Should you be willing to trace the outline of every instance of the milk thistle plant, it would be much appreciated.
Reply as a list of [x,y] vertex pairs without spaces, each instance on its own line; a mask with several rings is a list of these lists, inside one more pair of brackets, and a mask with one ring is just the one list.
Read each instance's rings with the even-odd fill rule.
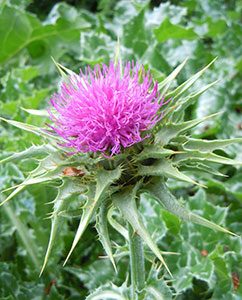
[[[76,198],[81,208],[80,221],[70,250],[65,260],[65,265],[81,238],[86,228],[95,220],[95,226],[100,240],[107,255],[116,271],[116,256],[109,233],[110,226],[119,232],[128,245],[130,260],[130,277],[121,290],[108,289],[92,295],[98,299],[109,299],[112,295],[122,293],[129,299],[147,299],[152,290],[148,288],[145,276],[145,259],[151,260],[145,249],[149,249],[160,263],[165,276],[172,277],[172,265],[167,265],[164,255],[174,255],[178,253],[162,252],[153,240],[152,233],[147,230],[139,210],[139,202],[142,194],[148,194],[150,201],[155,201],[165,209],[185,221],[192,222],[233,235],[230,231],[186,209],[175,197],[169,189],[167,182],[169,178],[204,187],[206,183],[199,182],[194,179],[196,171],[214,174],[219,174],[210,164],[222,164],[235,165],[239,162],[214,153],[214,150],[221,149],[242,139],[208,140],[191,138],[190,134],[192,128],[209,119],[216,118],[218,113],[199,119],[184,121],[184,112],[189,105],[193,104],[200,95],[217,82],[209,84],[196,91],[189,94],[188,90],[214,61],[176,88],[172,88],[177,76],[184,66],[186,61],[181,64],[166,78],[160,82],[153,79],[151,73],[138,63],[130,62],[122,63],[117,60],[108,64],[97,65],[92,69],[88,67],[78,75],[56,62],[56,65],[62,76],[58,92],[52,96],[46,114],[49,118],[48,127],[41,128],[11,120],[1,119],[12,125],[34,133],[43,137],[43,145],[33,145],[28,149],[4,159],[1,163],[15,159],[38,158],[38,167],[29,173],[28,177],[9,194],[0,205],[4,204],[29,185],[53,182],[59,183],[57,197],[53,200],[53,210],[50,215],[51,225],[49,241],[41,272],[45,270],[58,231],[63,213],[68,216],[72,200]],[[29,112],[35,114],[40,112],[31,110]],[[91,294],[87,299],[93,299]]]

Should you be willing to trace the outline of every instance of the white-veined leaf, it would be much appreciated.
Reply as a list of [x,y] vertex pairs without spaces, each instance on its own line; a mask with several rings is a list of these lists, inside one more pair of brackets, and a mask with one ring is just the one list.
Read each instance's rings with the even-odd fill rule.
[[193,150],[195,151],[187,151],[186,153],[178,154],[174,157],[173,161],[178,164],[180,164],[184,162],[195,161],[205,161],[217,163],[221,164],[232,165],[236,165],[241,166],[242,164],[242,162],[225,157],[209,152],[203,152],[197,151]]
[[2,117],[0,117],[0,120],[4,121],[11,125],[23,130],[33,133],[38,136],[46,137],[52,140],[60,140],[60,138],[47,132],[47,131],[42,128],[39,128],[35,126],[28,124],[13,120],[6,119]]
[[188,137],[187,142],[184,143],[183,147],[184,149],[193,150],[197,150],[203,152],[211,152],[218,149],[223,149],[229,145],[236,143],[242,143],[242,138],[235,138],[220,140],[221,139],[213,140],[206,140],[189,138]]
[[4,201],[0,203],[0,206],[4,204],[11,199],[18,193],[23,190],[26,186],[49,181],[55,180],[61,177],[64,166],[61,165],[62,160],[58,153],[52,153],[43,159],[39,161],[39,164],[35,170],[31,171],[28,177],[20,184],[16,186],[11,187],[5,190],[6,191],[11,189],[15,189]]
[[145,227],[141,218],[138,212],[135,199],[136,195],[136,189],[135,187],[132,191],[132,188],[127,188],[120,192],[113,195],[112,200],[115,206],[119,209],[123,216],[128,222],[132,227],[135,233],[139,235],[145,242],[151,250],[157,257],[165,267],[169,274],[172,276],[169,269],[164,260],[162,256],[160,251],[155,243],[152,239],[149,233]]
[[19,160],[28,159],[34,158],[39,155],[48,154],[51,152],[55,152],[58,150],[52,146],[48,144],[44,144],[42,145],[34,145],[27,149],[17,153],[12,154],[12,155],[5,158],[0,161],[0,164],[9,162],[10,161],[15,161]]
[[42,274],[45,268],[49,258],[51,251],[53,247],[56,236],[63,220],[63,219],[59,214],[68,206],[69,202],[68,198],[69,198],[73,195],[78,193],[80,194],[84,192],[84,187],[80,185],[81,184],[77,182],[72,180],[64,180],[62,184],[58,189],[58,192],[56,197],[54,201],[53,200],[54,205],[52,214],[51,215],[51,228],[49,240],[44,260],[39,277]]
[[111,283],[112,284],[107,284],[103,286],[100,287],[93,292],[89,295],[87,296],[86,300],[129,300],[130,298],[130,291],[128,287],[126,281],[122,286],[118,287]]
[[187,57],[179,66],[174,69],[172,73],[167,76],[163,81],[159,83],[158,88],[161,93],[160,98],[164,97],[170,86],[174,80],[183,68],[185,65],[188,59]]
[[169,97],[171,97],[174,99],[181,95],[195,83],[204,73],[215,61],[218,58],[216,57],[206,66],[201,70],[195,74],[193,75],[187,80],[179,86],[173,91],[166,95]]
[[176,123],[171,123],[165,124],[159,127],[159,128],[155,134],[155,144],[158,144],[162,146],[168,144],[170,140],[185,132],[203,122],[220,114],[222,113],[216,113],[202,118],[184,122],[175,124]]
[[172,99],[171,104],[175,103],[174,104],[171,108],[166,110],[165,115],[166,116],[172,113],[172,117],[171,118],[174,123],[178,122],[181,119],[184,112],[186,108],[194,103],[199,97],[202,94],[218,82],[220,80],[217,80],[203,87],[197,91],[191,93],[187,96],[184,98],[178,99],[177,101],[174,99]]
[[101,242],[105,251],[113,265],[114,268],[117,274],[117,270],[112,251],[112,248],[110,239],[109,235],[107,219],[108,209],[109,204],[107,201],[103,201],[105,202],[101,203],[100,207],[96,216],[96,228]]
[[177,216],[181,219],[185,221],[192,222],[209,228],[236,236],[238,236],[237,235],[226,229],[204,218],[189,211],[179,203],[175,197],[169,190],[165,184],[162,180],[158,180],[149,186],[148,189],[159,203],[166,209]]
[[49,117],[49,115],[47,111],[45,110],[29,109],[28,109],[21,107],[22,110],[30,114],[31,115],[45,117]]
[[52,57],[51,57],[57,69],[62,77],[65,78],[69,76],[70,75],[77,75],[76,73],[60,64],[61,63],[56,62],[54,58]]
[[70,250],[64,263],[64,265],[66,264],[70,256],[81,237],[96,211],[100,205],[101,201],[103,200],[110,185],[120,178],[122,171],[121,167],[120,166],[115,169],[111,171],[105,170],[100,170],[97,175],[97,179],[95,195],[93,196],[89,195],[89,198],[85,207],[84,207],[82,216],[74,239]]
[[107,218],[108,216],[108,221],[113,228],[122,235],[125,239],[126,240],[128,241],[129,237],[128,236],[128,230],[119,223],[117,222],[113,216],[114,212],[114,208],[115,207],[111,206],[108,212]]
[[149,145],[145,147],[142,152],[139,153],[135,158],[136,161],[139,161],[151,158],[155,158],[157,159],[172,155],[173,154],[178,153],[174,151],[169,149],[166,149],[158,145]]
[[201,186],[203,186],[181,172],[174,166],[173,165],[171,160],[167,159],[162,159],[149,166],[140,165],[138,169],[138,175],[145,176],[163,176],[169,178],[177,179],[183,181],[193,184]]

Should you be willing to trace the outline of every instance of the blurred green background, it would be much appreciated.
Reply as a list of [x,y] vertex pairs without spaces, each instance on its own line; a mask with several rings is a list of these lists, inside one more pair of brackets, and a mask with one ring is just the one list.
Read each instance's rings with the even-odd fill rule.
[[[82,67],[112,60],[117,39],[120,38],[122,58],[126,60],[135,59],[149,67],[156,78],[164,77],[186,58],[190,58],[183,72],[178,78],[178,84],[217,57],[217,61],[196,85],[201,86],[218,79],[218,83],[198,99],[197,103],[187,110],[187,118],[206,115],[222,110],[222,116],[215,121],[206,123],[195,130],[194,135],[209,139],[239,137],[242,131],[242,92],[241,88],[242,52],[241,1],[229,0],[122,1],[107,0],[95,1],[61,1],[2,0],[0,6],[0,116],[42,126],[47,121],[30,115],[22,109],[41,109],[47,106],[50,96],[57,88],[59,76],[50,57],[77,72]],[[125,281],[128,273],[128,256],[120,258],[117,276],[109,261],[98,257],[104,255],[94,227],[90,227],[76,249],[67,267],[63,268],[62,263],[69,248],[78,223],[78,218],[65,220],[48,266],[42,277],[38,277],[49,237],[50,222],[46,217],[52,206],[45,204],[54,199],[56,191],[54,186],[29,188],[0,209],[0,299],[83,299],[97,288],[114,283],[119,286]],[[165,287],[158,283],[156,287],[166,295],[166,299],[242,299],[242,288],[240,282],[242,266],[241,243],[239,239],[195,225],[179,222],[173,215],[168,215],[155,205],[144,202],[142,207],[144,218],[151,232],[155,232],[156,240],[162,249],[182,253],[179,257],[167,257],[168,264],[175,278]],[[185,204],[205,217],[240,234],[242,227],[242,168],[223,166],[219,169],[226,177],[207,177],[207,190],[198,189],[173,181],[169,182],[173,192],[182,198]],[[23,150],[32,144],[41,144],[40,138],[1,123],[0,132],[1,157]],[[13,162],[0,166],[0,176],[1,190],[21,182],[35,162],[26,160],[17,164]],[[224,155],[242,160],[242,146],[230,146]],[[113,232],[114,239],[123,244]]]

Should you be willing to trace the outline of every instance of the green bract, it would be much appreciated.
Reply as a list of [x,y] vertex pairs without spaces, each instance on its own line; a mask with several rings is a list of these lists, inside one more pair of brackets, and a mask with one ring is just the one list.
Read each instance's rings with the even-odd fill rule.
[[[208,140],[191,138],[191,130],[201,123],[210,119],[219,117],[220,112],[199,119],[185,120],[184,113],[186,108],[195,103],[196,99],[217,81],[190,93],[187,91],[215,60],[175,89],[171,88],[177,76],[184,66],[186,61],[177,67],[169,76],[159,83],[160,93],[167,98],[171,98],[164,111],[164,116],[152,131],[152,136],[143,142],[126,149],[122,154],[116,155],[111,158],[106,158],[101,155],[90,153],[84,154],[80,153],[70,156],[58,146],[59,139],[50,132],[31,125],[0,118],[12,125],[43,137],[43,144],[39,146],[33,146],[2,160],[1,163],[26,159],[35,159],[39,162],[37,168],[30,172],[22,183],[9,189],[14,190],[1,202],[2,206],[27,186],[40,183],[45,184],[54,183],[58,184],[58,192],[55,199],[50,199],[53,204],[53,210],[50,214],[51,226],[49,242],[41,271],[42,274],[47,264],[56,236],[65,217],[73,217],[71,206],[72,201],[78,201],[78,210],[75,215],[79,217],[80,221],[71,247],[64,263],[65,265],[88,225],[95,219],[98,236],[116,271],[116,257],[118,257],[118,250],[114,253],[112,245],[116,241],[111,241],[109,234],[110,224],[129,244],[131,254],[132,280],[135,285],[135,292],[142,290],[145,284],[145,280],[143,271],[142,257],[132,257],[132,252],[142,256],[142,244],[140,237],[150,251],[144,258],[156,257],[172,277],[172,265],[167,264],[164,255],[171,255],[176,253],[163,252],[158,247],[152,237],[153,232],[149,232],[143,221],[139,208],[139,200],[145,193],[150,201],[155,201],[166,210],[185,221],[194,223],[232,235],[236,234],[188,210],[177,200],[168,187],[167,180],[171,178],[188,184],[206,188],[206,182],[201,174],[212,174],[223,176],[214,166],[216,164],[241,165],[242,163],[218,154],[213,151],[223,149],[232,143],[242,143],[242,138],[219,140]],[[113,295],[118,299],[126,299],[116,295],[120,295],[128,289],[125,283],[122,290],[114,286],[102,288],[86,299],[99,299],[94,295]],[[71,71],[56,63],[62,75],[66,77]],[[26,111],[33,115],[46,116],[45,111],[29,110]],[[155,294],[155,290],[147,285],[147,293]],[[199,173],[199,180],[195,177]]]

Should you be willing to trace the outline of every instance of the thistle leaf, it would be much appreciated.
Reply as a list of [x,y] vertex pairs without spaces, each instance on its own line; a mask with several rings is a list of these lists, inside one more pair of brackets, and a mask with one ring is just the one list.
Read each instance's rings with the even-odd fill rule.
[[25,185],[21,185],[19,186],[7,197],[2,201],[0,203],[0,207],[10,200],[17,194],[24,189]]
[[175,68],[171,74],[166,77],[163,81],[159,83],[158,88],[160,92],[162,89],[161,98],[164,97],[171,84],[183,68],[185,65],[188,59],[187,57],[179,66]]
[[242,162],[238,161],[228,158],[212,153],[203,152],[197,151],[187,151],[186,153],[178,154],[174,157],[173,161],[180,164],[181,163],[189,161],[207,161],[221,164],[232,165],[242,165]]
[[6,119],[2,117],[0,117],[0,121],[1,120],[5,122],[9,123],[9,124],[21,129],[34,133],[38,135],[40,135],[40,130],[39,128],[29,124],[27,124],[17,121]]
[[90,300],[101,300],[105,299],[120,300],[126,300],[128,299],[121,294],[116,291],[115,291],[110,288],[111,289],[107,289],[109,288],[101,290],[100,289],[96,292],[90,295],[85,299]]
[[111,184],[113,183],[120,178],[122,171],[121,167],[120,166],[115,169],[111,171],[103,170],[99,171],[97,175],[97,179],[95,195],[89,195],[89,198],[87,203],[83,210],[83,213],[74,239],[70,250],[64,263],[64,265],[66,264],[70,256],[81,237],[86,228],[100,205],[101,201],[107,196],[107,191]]
[[108,205],[109,203],[106,201],[104,201],[101,205],[98,211],[96,218],[96,228],[101,242],[105,251],[109,258],[112,263],[116,273],[117,273],[117,270],[112,251],[112,248],[110,239],[109,234],[107,221]]
[[[28,177],[24,182],[17,186],[11,187],[11,189],[14,188],[16,189],[5,199],[5,200],[0,203],[0,207],[1,206],[10,200],[27,186],[41,183],[54,180],[55,179],[59,178],[59,175],[57,174],[52,174],[48,176],[43,176],[35,178]],[[9,189],[5,190],[6,191]]]
[[148,187],[148,189],[158,202],[160,204],[167,210],[177,216],[182,220],[192,222],[209,228],[236,236],[238,236],[237,235],[222,227],[204,218],[189,211],[180,204],[175,197],[169,190],[165,184],[162,180],[160,180],[155,182]]
[[58,189],[58,192],[56,197],[54,201],[54,206],[53,211],[51,217],[51,228],[49,240],[44,260],[39,276],[41,276],[47,264],[51,251],[53,247],[56,236],[61,225],[63,220],[63,218],[59,216],[60,213],[64,210],[65,210],[69,203],[69,201],[65,201],[73,195],[78,193],[82,193],[84,190],[83,186],[82,186],[77,182],[72,180],[68,180],[68,181],[65,179],[62,184]]
[[119,37],[118,37],[115,49],[114,61],[115,67],[120,61],[120,64],[122,64],[120,52],[120,41]]
[[166,95],[169,97],[173,97],[173,99],[178,98],[176,97],[180,96],[192,86],[204,73],[215,61],[218,58],[216,57],[206,66],[201,70],[192,76],[186,81],[179,86],[173,91],[170,93]]
[[[167,299],[172,300],[172,296],[170,294],[169,296],[171,297],[167,297],[167,295],[162,293],[156,288],[152,286],[147,286],[146,289],[146,294],[147,292],[146,296],[148,296],[147,298],[151,296],[153,297],[150,299],[159,300],[166,300],[164,299],[169,300]],[[164,293],[167,293],[168,287],[167,285],[166,287],[164,281],[159,280],[162,282],[159,282],[161,286],[164,285]]]
[[197,172],[202,172],[208,174],[208,173],[216,176],[227,177],[227,176],[221,173],[217,170],[216,169],[211,167],[211,166],[206,165],[200,162],[191,162],[188,164],[184,164],[179,168],[182,170]]
[[155,143],[160,145],[162,146],[168,144],[170,140],[194,127],[203,122],[220,114],[221,113],[216,113],[202,118],[184,122],[175,124],[171,123],[167,124],[161,126],[157,132],[155,134]]
[[61,159],[59,155],[56,153],[52,153],[45,158],[41,160],[39,164],[35,170],[31,171],[29,176],[20,184],[18,185],[5,190],[5,191],[16,188],[15,189],[5,200],[0,203],[0,207],[11,199],[17,194],[21,191],[27,186],[39,183],[41,183],[54,180],[60,178],[61,173],[64,168],[63,166],[59,165],[61,163]]
[[157,145],[147,145],[142,152],[137,155],[136,160],[137,161],[139,161],[151,158],[155,158],[157,159],[172,155],[173,154],[178,153],[174,151],[169,149],[162,148],[161,146]]
[[112,205],[108,212],[107,217],[108,217],[108,221],[112,227],[122,235],[125,239],[126,240],[128,241],[129,237],[128,232],[128,230],[119,223],[113,218],[114,208]]
[[47,111],[45,110],[29,109],[28,109],[21,107],[22,110],[30,114],[31,115],[45,117],[49,117],[49,115]]
[[132,188],[127,188],[123,190],[123,191],[113,195],[113,204],[119,209],[123,216],[132,227],[136,234],[138,234],[145,242],[151,250],[157,257],[165,267],[169,274],[172,276],[167,265],[166,264],[162,256],[160,251],[155,243],[152,239],[149,233],[145,227],[141,218],[138,212],[138,211],[135,200],[136,194],[136,189],[135,187],[132,191]]
[[56,150],[54,147],[48,144],[45,144],[41,145],[34,146],[36,145],[34,145],[29,148],[25,150],[14,154],[5,158],[0,161],[0,164],[9,162],[10,161],[14,162],[12,161],[22,160],[27,158],[29,159],[37,156],[40,155],[46,154],[51,152],[55,152]]
[[187,182],[193,184],[197,185],[202,186],[202,185],[196,182],[186,175],[181,172],[175,167],[172,165],[172,161],[168,159],[163,159],[150,166],[146,166],[140,165],[138,169],[138,175],[145,176],[164,176],[168,178],[172,178]]
[[93,292],[89,295],[87,296],[86,300],[104,300],[102,299],[109,300],[126,300],[130,299],[130,292],[126,282],[122,285],[123,286],[118,287],[111,283],[112,284],[107,284],[98,288]]
[[0,121],[1,120],[8,123],[9,124],[23,130],[33,133],[38,136],[46,137],[53,140],[58,140],[60,139],[56,136],[50,134],[46,131],[41,128],[39,128],[35,126],[28,124],[13,120],[6,119],[2,117],[0,117]]
[[168,111],[165,115],[169,115],[169,113],[172,113],[172,121],[176,123],[178,120],[182,118],[182,115],[187,107],[191,105],[197,101],[198,97],[214,85],[220,80],[217,80],[203,87],[199,90],[192,93],[187,96],[188,97],[178,99],[177,102],[175,101],[176,97],[174,99],[173,98],[171,103],[174,104]]
[[67,75],[76,75],[73,71],[65,67],[59,63],[55,61],[56,60],[52,57],[51,57],[57,69],[62,77],[65,78],[69,76]]
[[184,149],[193,150],[198,150],[202,152],[211,152],[218,149],[223,149],[229,145],[231,144],[238,143],[242,143],[242,138],[235,138],[220,140],[208,140],[194,139],[190,138],[184,143],[183,147]]

